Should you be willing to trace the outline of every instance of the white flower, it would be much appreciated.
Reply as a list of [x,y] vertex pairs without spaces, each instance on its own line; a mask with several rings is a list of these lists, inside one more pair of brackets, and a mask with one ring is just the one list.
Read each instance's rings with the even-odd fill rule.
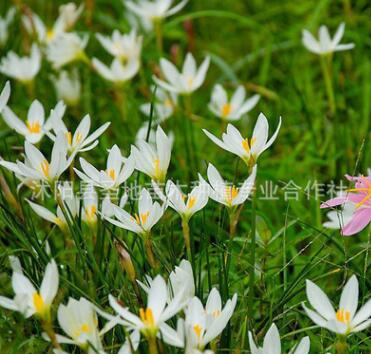
[[10,7],[5,16],[6,17],[1,17],[0,15],[0,46],[4,46],[6,43],[8,39],[9,34],[8,32],[8,28],[11,22],[13,21],[16,10],[15,7]]
[[69,166],[72,160],[67,158],[67,150],[65,145],[63,135],[58,135],[52,150],[50,163],[35,146],[26,141],[25,142],[25,162],[18,161],[14,163],[2,160],[0,161],[0,165],[3,166],[9,170],[24,178],[30,179],[33,181],[39,182],[43,181],[50,184],[56,181],[59,177]]
[[[81,121],[75,131],[73,135],[68,129],[64,123],[62,119],[63,114],[60,113],[56,115],[52,125],[53,130],[56,135],[61,134],[65,137],[65,142],[67,146],[68,152],[70,155],[74,155],[80,152],[85,152],[90,150],[99,144],[98,137],[103,134],[110,124],[110,121],[104,124],[89,135],[91,123],[90,115],[86,115]],[[56,137],[49,132],[49,136],[53,141]]]
[[186,304],[184,300],[183,294],[179,294],[172,299],[171,302],[167,303],[169,296],[168,289],[165,281],[161,275],[157,275],[149,287],[147,295],[147,307],[139,309],[139,316],[132,313],[126,308],[122,307],[112,295],[109,296],[109,303],[114,310],[121,318],[114,320],[118,323],[124,326],[129,330],[138,330],[145,336],[148,338],[154,338],[157,336],[164,339],[164,341],[173,345],[181,346],[182,344],[178,338],[177,334],[171,327],[166,324],[167,321],[184,308]]
[[[225,182],[216,168],[209,162],[207,172],[209,183],[209,197],[215,201],[222,204],[226,205],[228,208],[232,208],[245,202],[245,201],[249,196],[254,186],[255,179],[256,175],[257,165],[254,166],[250,175],[243,183],[239,188],[235,187],[235,186]],[[199,176],[200,180],[205,183],[206,183],[200,174]]]
[[[35,213],[45,220],[55,224],[63,230],[67,229],[68,225],[67,221],[63,212],[58,204],[55,214],[45,207],[35,203],[28,200],[27,201]],[[78,198],[74,195],[72,186],[66,182],[65,184],[58,186],[60,196],[68,216],[74,217],[79,214],[80,207],[80,203]]]
[[10,310],[19,311],[27,318],[35,314],[41,318],[46,320],[50,320],[50,307],[58,291],[59,278],[57,265],[53,259],[46,267],[44,276],[39,290],[37,290],[29,279],[25,276],[21,270],[14,271],[12,277],[12,285],[15,295],[14,299],[11,299],[0,296],[0,306],[1,306]]
[[125,162],[117,145],[114,145],[111,149],[108,156],[106,166],[106,170],[102,170],[98,171],[95,167],[82,158],[79,159],[83,173],[76,169],[74,169],[77,174],[82,180],[95,186],[107,190],[116,189],[130,177],[134,170],[134,162],[132,157],[127,158]]
[[371,323],[371,299],[366,302],[357,313],[359,291],[359,287],[357,278],[354,274],[347,282],[342,291],[338,310],[336,312],[326,294],[315,284],[307,279],[306,284],[306,291],[308,300],[314,310],[309,309],[303,304],[305,311],[310,318],[314,322],[319,326],[342,335],[347,335],[353,332],[358,332],[367,328]]
[[135,330],[130,335],[130,340],[128,339],[126,339],[123,345],[120,349],[118,353],[119,354],[134,354],[138,348],[139,347],[140,339],[140,332]]
[[210,61],[210,57],[206,57],[206,58],[198,69],[197,69],[195,60],[192,54],[188,53],[186,57],[183,65],[182,72],[179,72],[177,68],[169,61],[163,58],[160,61],[160,66],[164,76],[167,81],[161,80],[155,76],[153,78],[158,85],[164,89],[171,92],[184,95],[188,95],[197,90],[202,84],[204,82],[209,65]]
[[172,139],[166,135],[159,125],[156,132],[156,148],[155,148],[143,140],[137,142],[136,146],[131,146],[131,154],[135,161],[135,168],[151,177],[154,180],[161,183],[165,181],[167,172],[170,162],[172,146]]
[[[175,108],[177,104],[177,95],[172,92],[168,93],[159,87],[157,87],[155,92],[154,111],[155,124],[159,124],[171,116],[174,112]],[[151,103],[145,103],[140,106],[140,110],[147,116],[149,117],[151,113]],[[154,87],[155,86],[151,87],[151,91],[154,92]]]
[[112,205],[116,219],[106,217],[107,220],[113,224],[119,227],[133,232],[139,235],[145,235],[149,233],[154,225],[157,223],[162,216],[164,212],[164,207],[157,202],[153,202],[152,198],[149,192],[144,188],[143,188],[139,197],[138,206],[138,213],[133,216],[118,206]]
[[[274,322],[270,327],[265,336],[264,339],[263,347],[257,347],[253,339],[252,333],[249,330],[249,341],[250,349],[252,354],[263,354],[267,353],[272,354],[281,354],[281,345],[280,336],[277,328]],[[310,349],[310,341],[309,337],[304,337],[299,343],[296,347],[294,347],[290,353],[295,354],[308,354]]]
[[63,105],[63,102],[58,102],[54,109],[51,112],[49,117],[45,122],[45,113],[43,105],[37,100],[34,100],[31,105],[28,111],[26,123],[17,117],[17,115],[8,107],[4,107],[2,114],[3,117],[8,126],[13,129],[18,133],[24,136],[27,141],[33,144],[38,143],[42,138],[52,127],[52,121],[56,111],[59,112],[60,107]]
[[[109,192],[107,193],[102,202],[102,213],[103,217],[108,218],[114,217],[114,208],[115,204],[112,203]],[[128,196],[125,192],[121,197],[118,205],[120,208],[124,208],[126,204],[128,199]]]
[[125,0],[124,2],[125,6],[139,17],[147,20],[152,22],[159,21],[174,14],[178,12],[187,4],[188,0],[183,0],[173,7],[171,8],[173,0],[156,0],[152,1],[144,0],[134,2]]
[[51,43],[49,43],[46,49],[46,54],[47,58],[52,64],[55,69],[59,69],[63,66],[74,61],[81,60],[87,60],[84,50],[87,45],[89,39],[87,34],[81,38],[75,33],[62,33],[55,38]]
[[[329,220],[323,223],[324,228],[335,229],[339,229],[343,227],[345,225],[351,220],[356,209],[356,205],[349,201],[344,203],[342,210],[332,210],[330,211],[326,214]],[[342,197],[346,195],[346,191],[345,193],[339,192],[341,193],[337,193],[337,197]]]
[[257,94],[246,100],[246,93],[245,88],[241,85],[236,89],[229,102],[228,98],[227,93],[223,87],[219,84],[214,86],[212,93],[211,100],[209,104],[209,108],[212,113],[221,118],[227,120],[232,121],[239,120],[241,116],[252,110],[256,106],[261,96]]
[[8,76],[21,82],[26,83],[32,81],[39,71],[41,66],[41,53],[37,45],[33,44],[31,48],[30,56],[20,57],[12,51],[8,52],[7,56],[2,59],[0,66],[0,72]]
[[220,295],[217,289],[213,288],[209,294],[205,308],[197,297],[192,298],[189,302],[185,311],[184,332],[186,353],[196,353],[196,350],[203,351],[205,346],[219,336],[226,326],[233,314],[237,300],[237,294],[234,294],[233,298],[228,300],[223,309]]
[[109,37],[99,34],[96,35],[97,39],[107,52],[108,52],[113,56],[121,60],[122,61],[126,61],[132,59],[139,61],[142,47],[142,37],[137,35],[135,30],[133,30],[128,34],[121,34],[118,30],[114,30],[111,37]]
[[199,211],[205,207],[208,201],[209,185],[204,181],[202,181],[195,187],[192,190],[188,195],[184,195],[179,187],[170,180],[168,180],[165,189],[166,197],[162,192],[160,188],[154,182],[154,187],[155,191],[163,202],[166,203],[180,215],[182,219],[189,220],[195,213]]
[[240,157],[246,164],[250,166],[255,164],[259,155],[271,146],[277,137],[281,124],[281,118],[279,119],[279,123],[275,132],[269,140],[268,139],[269,125],[267,119],[262,112],[260,113],[256,124],[253,131],[252,138],[243,138],[241,134],[232,124],[228,124],[227,128],[227,132],[222,134],[222,140],[219,139],[205,129],[203,129],[204,133],[216,144],[223,149],[232,153]]
[[68,3],[59,7],[59,16],[51,28],[47,28],[41,19],[37,14],[33,13],[22,16],[22,22],[27,32],[32,35],[36,35],[39,42],[46,44],[50,43],[54,40],[60,35],[64,33],[72,27],[79,17],[83,9],[83,4],[78,9],[74,3]]
[[80,16],[84,8],[84,4],[82,4],[78,7],[76,7],[76,3],[70,2],[65,4],[64,4],[59,7],[59,16],[57,20],[57,22],[59,21],[63,23],[63,27],[64,31],[67,31],[72,28]]
[[75,106],[79,102],[81,95],[81,85],[77,70],[74,70],[70,73],[63,71],[59,72],[58,77],[54,76],[51,76],[51,79],[54,85],[58,99],[62,100],[66,103],[71,106]]
[[354,43],[344,44],[339,44],[344,34],[345,24],[341,23],[338,28],[332,40],[331,38],[328,29],[325,25],[320,27],[318,32],[319,40],[317,41],[313,35],[307,30],[303,30],[302,37],[302,41],[304,46],[310,51],[316,54],[320,55],[324,55],[332,53],[338,51],[343,51],[355,48],[354,47]]
[[60,326],[68,336],[68,337],[57,334],[57,341],[61,344],[74,344],[87,351],[88,354],[100,353],[100,354],[104,353],[100,337],[101,333],[99,331],[97,326],[98,322],[97,315],[94,306],[89,301],[84,298],[80,298],[80,300],[69,298],[67,305],[61,304],[58,309],[58,321]]
[[121,84],[126,82],[134,77],[138,73],[140,66],[139,60],[135,59],[129,59],[126,63],[122,63],[117,57],[112,62],[110,67],[108,67],[99,60],[93,57],[92,64],[96,71],[105,79],[112,82],[117,84]]
[[[167,302],[170,303],[172,299],[181,295],[185,303],[188,303],[189,300],[195,296],[195,284],[192,267],[188,260],[183,259],[178,266],[177,265],[171,273],[170,273],[167,286],[168,286],[168,293],[169,297]],[[147,294],[153,281],[153,280],[150,276],[146,275],[146,283],[148,283],[148,286],[141,281],[137,280],[138,283]]]
[[0,113],[2,112],[4,108],[7,104],[10,96],[11,90],[11,89],[9,81],[7,81],[2,91],[1,90],[0,99]]

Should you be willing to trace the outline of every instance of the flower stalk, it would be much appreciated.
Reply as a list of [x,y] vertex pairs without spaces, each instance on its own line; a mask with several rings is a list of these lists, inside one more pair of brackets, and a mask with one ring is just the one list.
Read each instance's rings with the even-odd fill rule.
[[336,112],[336,108],[334,92],[333,88],[331,70],[331,65],[332,57],[331,55],[328,55],[324,56],[320,56],[322,72],[325,84],[326,92],[331,116],[333,116]]
[[153,246],[151,238],[151,233],[149,232],[144,235],[144,245],[147,257],[148,262],[153,269],[157,269],[158,267],[158,263],[155,257],[153,250]]
[[182,230],[186,248],[187,256],[188,259],[191,263],[192,259],[192,256],[190,238],[190,232],[188,220],[186,218],[182,218]]

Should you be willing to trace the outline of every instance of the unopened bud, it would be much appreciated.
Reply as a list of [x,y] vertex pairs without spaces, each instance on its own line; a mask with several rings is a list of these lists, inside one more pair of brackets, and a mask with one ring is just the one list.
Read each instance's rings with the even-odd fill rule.
[[130,280],[130,281],[135,282],[136,276],[135,269],[131,259],[130,255],[126,250],[120,243],[116,242],[115,245],[120,257],[120,263],[122,267],[127,274]]

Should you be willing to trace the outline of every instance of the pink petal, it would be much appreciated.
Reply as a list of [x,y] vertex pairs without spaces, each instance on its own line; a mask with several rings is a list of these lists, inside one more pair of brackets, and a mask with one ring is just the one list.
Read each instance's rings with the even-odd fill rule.
[[342,204],[346,202],[348,198],[345,196],[341,197],[336,197],[327,201],[322,203],[320,206],[320,208],[327,208],[337,206]]
[[371,220],[371,209],[369,208],[361,208],[355,212],[351,220],[342,230],[342,235],[345,236],[350,236],[357,233],[363,229],[368,225]]

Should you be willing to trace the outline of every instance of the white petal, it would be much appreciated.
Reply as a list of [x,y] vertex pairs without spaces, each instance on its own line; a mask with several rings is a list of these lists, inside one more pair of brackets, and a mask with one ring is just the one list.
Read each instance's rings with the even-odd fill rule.
[[359,290],[358,281],[355,275],[353,275],[348,281],[344,287],[341,296],[339,305],[339,309],[342,309],[350,312],[350,318],[353,319],[353,317],[356,311],[358,306],[358,302]]
[[57,293],[59,284],[59,277],[58,270],[56,262],[53,260],[47,265],[42,283],[40,287],[40,293],[43,299],[46,304],[51,304],[53,300]]
[[328,320],[335,318],[335,312],[331,303],[326,294],[315,284],[308,279],[306,282],[306,291],[308,300],[315,310],[323,317]]

